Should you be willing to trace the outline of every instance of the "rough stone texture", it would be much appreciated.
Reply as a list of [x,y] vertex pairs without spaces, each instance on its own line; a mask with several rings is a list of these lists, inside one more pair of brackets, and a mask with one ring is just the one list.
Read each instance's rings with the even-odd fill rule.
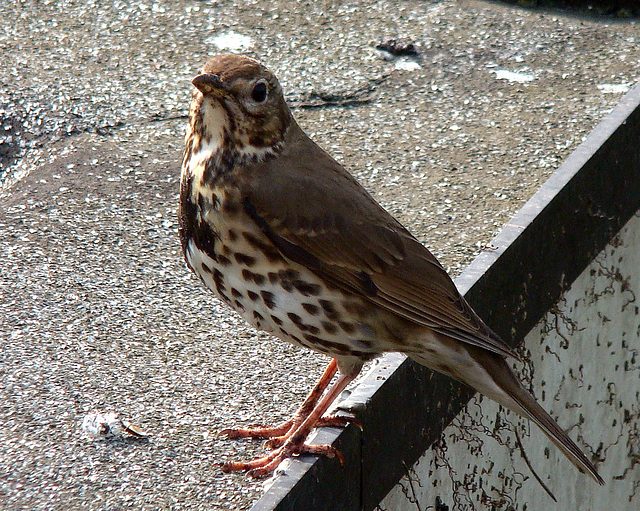
[[[179,160],[191,79],[208,55],[218,51],[230,32],[248,37],[245,53],[260,58],[279,74],[302,126],[347,167],[453,271],[459,272],[640,76],[638,21],[582,17],[571,12],[530,10],[484,1],[366,2],[341,7],[332,2],[294,2],[102,1],[18,2],[3,0],[0,5],[3,72],[0,76],[0,170],[5,187],[0,205],[0,496],[6,509],[246,509],[261,492],[261,483],[220,473],[214,463],[260,453],[259,442],[216,441],[215,432],[228,425],[280,420],[294,411],[327,359],[289,347],[251,330],[210,296],[182,264],[176,230]],[[80,423],[87,412],[113,410],[152,433],[150,440],[89,440],[80,433]],[[388,57],[374,47],[393,38],[414,42],[419,56]]]

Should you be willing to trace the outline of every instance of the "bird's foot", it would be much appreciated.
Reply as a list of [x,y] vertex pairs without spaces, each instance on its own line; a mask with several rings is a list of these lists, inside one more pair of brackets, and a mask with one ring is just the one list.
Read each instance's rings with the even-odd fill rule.
[[247,428],[228,428],[221,431],[217,434],[217,438],[224,437],[229,439],[244,438],[256,438],[269,439],[283,436],[290,432],[296,421],[296,417],[295,416],[290,419],[275,427],[270,427],[257,425]]
[[337,457],[343,465],[345,460],[336,449],[328,445],[310,445],[305,442],[311,431],[315,428],[321,426],[344,426],[348,422],[354,422],[351,418],[330,416],[323,418],[321,417],[354,377],[356,374],[342,374],[320,399],[321,395],[336,371],[336,363],[335,358],[328,366],[320,381],[291,420],[273,428],[231,429],[225,430],[220,433],[232,438],[247,437],[267,437],[271,446],[276,448],[266,456],[249,462],[229,462],[221,465],[222,470],[226,472],[235,471],[247,471],[251,477],[261,477],[272,473],[282,461],[294,455],[305,454],[318,454],[333,458]]
[[[326,416],[328,417],[323,417],[318,420],[314,427],[316,429],[320,427],[345,427],[348,423],[355,422],[360,428],[360,424],[354,419],[349,417],[333,416]],[[265,448],[275,449],[285,444],[285,443],[293,434],[302,423],[302,421],[296,424],[295,419],[293,424],[285,434],[278,436],[275,435],[269,438],[264,444]]]
[[246,471],[249,477],[258,478],[269,475],[275,471],[282,461],[295,455],[306,454],[310,454],[323,455],[329,458],[337,458],[344,467],[344,459],[341,453],[336,449],[329,445],[311,445],[304,443],[297,443],[293,440],[289,440],[280,447],[271,452],[266,456],[247,462],[229,462],[221,464],[221,469],[226,473],[234,471]]
[[[243,438],[262,439],[268,439],[264,444],[265,448],[274,449],[283,445],[304,421],[305,417],[297,415],[275,427],[269,427],[256,425],[249,428],[228,428],[223,430],[218,433],[217,438],[224,437],[231,439]],[[361,427],[358,421],[350,417],[336,416],[327,416],[319,419],[314,428],[325,427],[344,427],[349,423],[354,423]]]
[[[256,438],[269,439],[265,447],[274,448],[281,446],[293,434],[315,409],[316,405],[321,397],[324,391],[337,371],[337,364],[335,360],[331,360],[322,376],[303,404],[291,418],[277,426],[272,427],[257,425],[247,428],[230,428],[222,430],[218,433],[217,438],[224,437],[231,439],[242,438]],[[353,422],[353,420],[341,417],[329,416],[330,417],[321,418],[315,423],[315,427],[330,426],[344,426],[349,422]]]

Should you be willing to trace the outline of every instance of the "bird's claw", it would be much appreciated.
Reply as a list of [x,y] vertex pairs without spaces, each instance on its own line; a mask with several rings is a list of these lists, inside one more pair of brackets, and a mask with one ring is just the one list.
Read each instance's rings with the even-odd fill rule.
[[[344,427],[353,422],[356,425],[362,430],[362,426],[360,422],[351,417],[337,416],[328,416],[320,418],[315,426],[315,429],[322,427]],[[259,438],[270,438],[264,443],[264,447],[268,449],[275,449],[283,445],[299,424],[294,420],[287,432],[283,435],[270,437],[262,436]],[[275,427],[271,429],[275,431]]]
[[267,438],[267,439],[286,435],[291,429],[293,421],[289,420],[275,427],[269,427],[258,425],[254,425],[248,428],[227,428],[220,431],[216,436],[216,438],[220,438],[225,437],[229,439],[246,438]]
[[323,445],[297,444],[290,442],[286,443],[266,456],[247,462],[228,462],[220,464],[221,470],[226,473],[234,471],[246,471],[248,477],[255,478],[260,478],[269,475],[274,472],[283,461],[295,455],[307,454],[322,455],[332,459],[336,457],[343,467],[345,462],[342,453],[334,447],[329,445]]

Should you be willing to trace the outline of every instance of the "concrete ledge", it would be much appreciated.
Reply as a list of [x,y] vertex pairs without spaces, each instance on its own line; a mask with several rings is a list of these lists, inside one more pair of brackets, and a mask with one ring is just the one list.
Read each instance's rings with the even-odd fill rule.
[[[561,294],[640,207],[640,84],[633,88],[504,228],[491,244],[496,247],[481,254],[457,280],[458,287],[476,310],[494,330],[513,345],[517,344],[553,305]],[[468,389],[409,361],[397,354],[388,354],[358,386],[343,407],[348,407],[362,421],[363,431],[352,425],[343,430],[324,428],[315,442],[332,443],[342,451],[346,459],[345,467],[324,458],[302,457],[294,462],[254,506],[252,511],[319,510],[372,510],[444,429],[473,395]]]

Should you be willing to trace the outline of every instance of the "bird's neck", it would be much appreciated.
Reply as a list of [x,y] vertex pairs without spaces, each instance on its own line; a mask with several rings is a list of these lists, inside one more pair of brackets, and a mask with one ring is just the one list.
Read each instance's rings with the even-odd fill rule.
[[188,177],[195,182],[212,186],[221,179],[229,178],[237,168],[244,165],[265,161],[277,155],[282,149],[282,142],[274,142],[267,145],[254,143],[246,134],[247,130],[238,126],[230,120],[229,114],[223,105],[217,102],[202,103],[199,109],[191,112],[189,126],[187,130],[183,166],[183,178]]

